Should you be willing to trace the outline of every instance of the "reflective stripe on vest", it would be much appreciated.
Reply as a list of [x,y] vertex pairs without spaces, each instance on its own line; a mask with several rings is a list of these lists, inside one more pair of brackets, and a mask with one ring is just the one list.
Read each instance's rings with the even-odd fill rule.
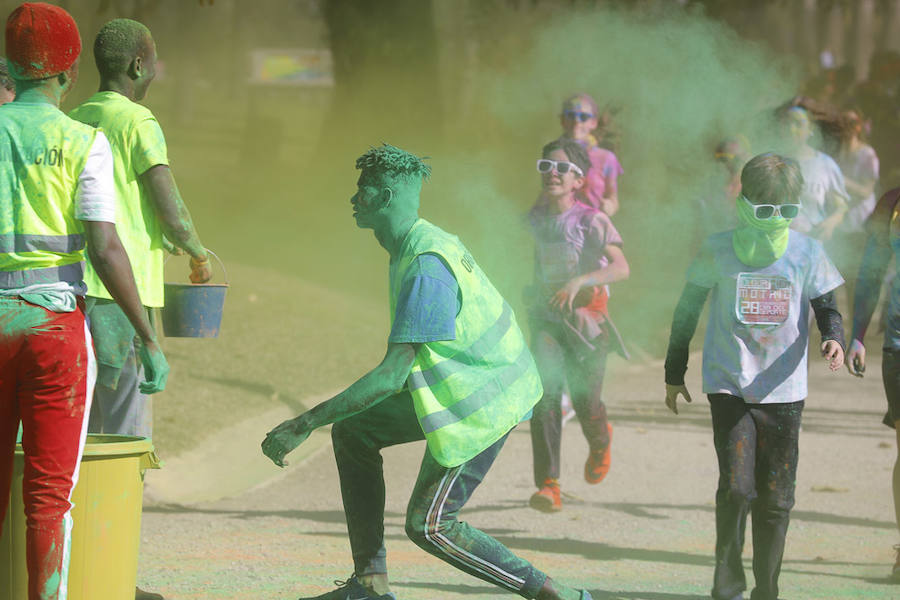
[[411,392],[420,388],[433,386],[455,373],[482,360],[484,356],[498,344],[507,333],[511,324],[512,310],[508,303],[504,302],[503,311],[497,321],[457,359],[449,359],[441,362],[428,369],[421,371],[413,371],[408,378],[408,387]]
[[83,234],[59,235],[11,234],[0,235],[0,253],[15,253],[41,251],[61,253],[69,253],[85,249],[85,240]]
[[58,108],[50,104],[12,102],[0,106],[0,229],[0,288],[13,289],[39,284],[62,282],[77,284],[83,280],[85,253],[84,226],[76,216],[78,183],[97,133],[95,129],[66,117]]
[[82,281],[86,262],[82,261],[62,266],[12,271],[0,271],[0,288],[7,289],[23,288],[34,284],[51,283],[62,281]]
[[441,428],[459,422],[483,407],[487,403],[501,395],[505,388],[517,381],[533,364],[532,358],[526,345],[523,348],[515,362],[501,370],[495,379],[489,380],[487,384],[475,392],[442,411],[429,414],[419,420],[424,433],[431,433]]

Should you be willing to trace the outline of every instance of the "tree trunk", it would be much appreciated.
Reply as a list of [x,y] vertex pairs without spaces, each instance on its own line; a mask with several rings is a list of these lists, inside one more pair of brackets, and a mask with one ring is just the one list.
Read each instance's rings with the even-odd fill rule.
[[436,131],[442,121],[441,99],[435,26],[431,0],[326,0],[323,5],[323,13],[329,32],[334,65],[335,90],[331,112],[324,130],[330,147],[344,139],[357,150],[384,141],[392,141],[397,144],[414,143],[424,135]]
[[875,48],[875,16],[876,0],[858,0],[854,7],[853,44],[853,63],[856,69],[858,81],[867,80],[869,72],[869,60]]

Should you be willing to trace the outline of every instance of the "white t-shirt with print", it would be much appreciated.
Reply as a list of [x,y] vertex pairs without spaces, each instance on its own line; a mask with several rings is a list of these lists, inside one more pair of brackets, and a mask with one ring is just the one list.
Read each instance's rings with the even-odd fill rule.
[[703,392],[709,394],[723,393],[743,398],[746,403],[783,403],[804,400],[807,395],[807,363],[810,317],[810,300],[835,289],[843,283],[843,279],[826,254],[820,242],[791,230],[787,250],[778,260],[766,267],[749,267],[739,260],[732,246],[732,230],[709,236],[687,272],[688,282],[711,290],[710,315],[703,352]]

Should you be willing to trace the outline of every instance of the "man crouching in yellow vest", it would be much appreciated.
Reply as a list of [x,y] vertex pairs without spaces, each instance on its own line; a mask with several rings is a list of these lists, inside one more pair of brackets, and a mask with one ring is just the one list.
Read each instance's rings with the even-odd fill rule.
[[427,449],[407,512],[406,531],[410,539],[426,551],[476,577],[532,600],[590,600],[590,593],[560,586],[487,534],[457,520],[456,515],[485,476],[511,430],[526,416],[542,396],[541,382],[533,360],[511,310],[458,238],[418,217],[420,190],[431,169],[420,158],[390,145],[370,149],[355,162],[360,174],[357,193],[350,199],[358,227],[373,229],[377,240],[390,254],[391,331],[386,354],[381,363],[343,392],[269,432],[262,444],[263,452],[279,466],[285,466],[284,456],[305,440],[315,428],[334,423],[332,434],[354,564],[354,574],[334,591],[306,600],[388,600],[396,597],[389,591],[383,530],[385,487],[380,449],[425,438]]

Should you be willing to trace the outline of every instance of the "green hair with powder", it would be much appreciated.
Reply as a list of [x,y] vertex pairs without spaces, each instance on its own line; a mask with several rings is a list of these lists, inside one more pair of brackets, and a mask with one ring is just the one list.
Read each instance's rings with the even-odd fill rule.
[[105,77],[114,77],[123,73],[127,70],[132,60],[143,50],[146,40],[152,40],[152,35],[149,29],[141,23],[131,19],[119,18],[108,22],[100,30],[95,38],[93,50],[96,65],[101,75]]
[[418,157],[406,151],[391,145],[384,143],[379,147],[372,147],[356,160],[356,168],[380,178],[399,179],[404,180],[408,183],[420,183],[430,177],[431,167],[423,161],[429,157]]

